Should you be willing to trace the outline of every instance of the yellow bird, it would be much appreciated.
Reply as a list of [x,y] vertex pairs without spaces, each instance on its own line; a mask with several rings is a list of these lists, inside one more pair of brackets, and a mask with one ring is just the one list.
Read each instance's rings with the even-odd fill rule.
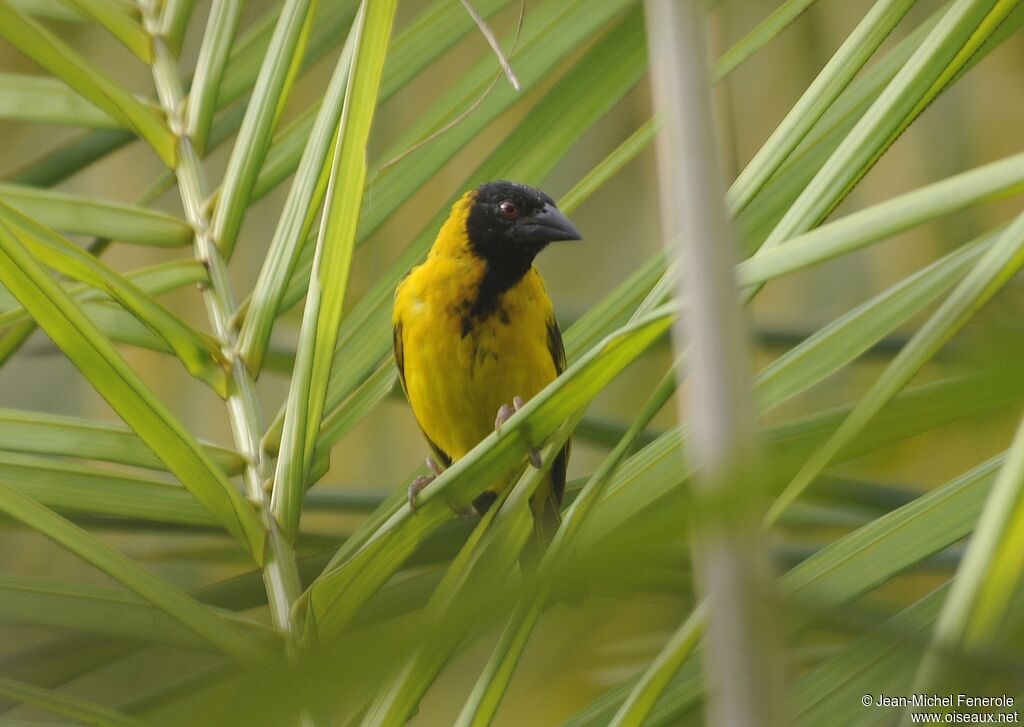
[[[409,488],[410,505],[415,507],[416,495],[445,467],[462,457],[565,369],[565,355],[557,320],[540,274],[533,266],[534,257],[551,242],[582,239],[579,232],[545,192],[510,181],[492,181],[465,193],[453,206],[424,263],[414,268],[397,287],[393,316],[395,357],[403,386],[417,420],[437,458],[427,457],[432,476],[417,478]],[[532,502],[537,531],[546,540],[558,522],[558,509],[564,489],[569,444],[556,456],[547,485],[539,489]],[[477,512],[484,513],[505,483],[497,483],[473,502]],[[531,451],[530,461],[539,468],[539,455]]]

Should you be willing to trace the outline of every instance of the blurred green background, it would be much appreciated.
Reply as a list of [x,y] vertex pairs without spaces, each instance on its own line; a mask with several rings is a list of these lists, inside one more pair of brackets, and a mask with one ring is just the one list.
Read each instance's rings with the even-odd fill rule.
[[[542,622],[510,691],[499,725],[553,724],[648,662],[680,617],[678,600],[652,597],[642,601],[595,600],[583,613],[560,607]],[[1018,32],[942,97],[903,135],[833,215],[842,215],[955,173],[1020,151],[1024,118],[1024,38]],[[870,248],[769,284],[748,311],[758,369],[830,320],[969,239],[1004,222],[1019,210],[1019,198],[993,202],[922,226]],[[605,185],[572,215],[586,240],[552,247],[538,261],[564,329],[660,247],[653,146]],[[714,88],[727,181],[749,160],[870,6],[866,0],[819,0],[773,42]],[[974,421],[958,422],[835,468],[838,473],[928,490],[1007,447],[1019,413],[1012,409]],[[405,486],[427,449],[400,391],[368,416],[333,450],[331,471],[317,487],[388,491]],[[458,154],[356,253],[349,299],[358,298],[472,168],[559,78],[555,73]],[[41,333],[36,333],[24,354],[6,366],[0,379],[0,406],[118,421],[115,415]],[[106,541],[173,581],[183,584],[219,579],[247,567],[221,536],[198,538],[169,531],[142,536],[113,527],[97,530]],[[480,34],[470,32],[434,65],[380,108],[374,126],[370,158],[375,161],[437,97],[451,77],[490,52]],[[169,357],[125,347],[127,358],[193,432],[214,442],[231,442],[224,405]],[[580,142],[541,186],[556,199],[649,117],[651,98],[646,78]],[[1018,278],[917,378],[923,382],[987,355],[996,343],[1020,341],[1023,292]],[[135,143],[72,178],[61,188],[130,203],[162,168],[152,152]],[[104,577],[37,535],[18,530],[0,530],[0,548],[7,572],[105,582]],[[667,343],[637,363],[596,400],[588,414],[593,420],[628,421],[670,359]],[[886,359],[873,354],[771,413],[772,422],[852,401],[875,379]],[[232,269],[237,291],[250,290],[288,188],[283,184],[248,214]],[[62,35],[129,88],[148,89],[148,71],[99,28],[68,22],[57,25]],[[473,679],[487,653],[484,643],[465,653],[428,695],[414,724],[445,725],[457,713],[465,684]],[[74,137],[77,131],[0,121],[0,176],[8,177],[43,148]],[[711,12],[711,44],[716,58],[762,19],[774,4],[750,0],[720,0]],[[284,119],[320,96],[336,59],[332,53],[300,80]],[[125,246],[107,257],[124,271],[179,256],[178,252]],[[307,534],[329,540],[350,529],[354,520],[322,513],[303,520]],[[279,369],[265,373],[259,382],[267,416],[274,413],[285,395],[288,380]],[[0,626],[0,655],[48,638],[47,631]],[[168,295],[171,307],[193,322],[205,320],[201,301],[193,288]],[[283,318],[275,331],[274,347],[282,351],[294,348],[302,313],[300,305]],[[577,441],[569,477],[591,473],[605,450]],[[39,68],[0,41],[0,72],[36,73]],[[938,580],[913,576],[889,586],[898,600],[928,591]],[[882,53],[940,4],[920,2],[882,48]],[[514,2],[490,21],[503,34],[516,25],[520,7]],[[131,662],[116,679],[106,674],[99,681],[114,692],[131,691]],[[424,9],[424,0],[402,0],[396,30]],[[192,22],[182,56],[194,57],[201,39],[202,22]],[[215,179],[223,169],[228,150],[222,148],[207,161]],[[264,11],[270,3],[249,0],[241,26]],[[653,424],[660,431],[675,422],[675,406],[666,407]],[[163,196],[157,206],[180,215],[174,191]],[[876,352],[889,357],[903,339],[894,335]],[[173,675],[177,659],[195,657],[169,653],[165,668]],[[369,205],[373,204],[374,178],[367,179]],[[206,554],[200,574],[193,556]],[[207,12],[207,3],[198,4],[197,21]]]

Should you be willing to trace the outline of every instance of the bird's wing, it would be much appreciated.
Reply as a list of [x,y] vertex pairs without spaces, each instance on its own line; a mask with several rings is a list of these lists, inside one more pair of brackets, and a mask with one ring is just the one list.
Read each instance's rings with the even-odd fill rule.
[[[556,511],[560,505],[564,494],[567,465],[571,443],[567,441],[565,446],[559,453],[552,467],[552,494]],[[562,374],[566,367],[566,356],[559,326],[553,314],[547,322],[548,347],[558,375]]]
[[408,397],[404,369],[404,348],[402,334],[402,324],[400,320],[394,323],[393,332],[393,344],[394,356],[401,384],[404,391]]
[[556,319],[552,315],[547,322],[548,348],[553,360],[557,375],[563,373],[566,367],[566,357],[563,343],[559,327]]
[[[397,321],[394,325],[393,332],[393,340],[394,356],[400,380],[403,389],[408,399],[408,390],[406,384],[404,365],[404,349],[402,333],[402,325],[401,321]],[[433,442],[420,425],[420,428],[431,448],[437,457],[442,467],[446,468],[451,465],[452,458],[437,445]]]
[[[570,442],[568,441],[555,457],[549,475],[550,487],[538,490],[530,501],[534,517],[534,533],[525,550],[521,562],[526,569],[534,572],[545,550],[552,540],[561,520],[561,503],[565,489],[567,465],[570,451]],[[547,319],[547,339],[548,347],[557,374],[560,375],[566,369],[566,359],[563,342],[557,322],[553,314]]]

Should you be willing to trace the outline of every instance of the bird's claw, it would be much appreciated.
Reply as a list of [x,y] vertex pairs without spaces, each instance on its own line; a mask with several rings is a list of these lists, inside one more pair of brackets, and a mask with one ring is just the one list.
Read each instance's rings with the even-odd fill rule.
[[413,513],[417,512],[417,498],[420,492],[430,484],[435,479],[435,475],[420,475],[415,478],[408,488],[408,503]]
[[521,396],[515,395],[512,400],[512,405],[502,404],[497,413],[495,421],[495,432],[500,433],[502,425],[524,406],[524,401]]
[[500,434],[502,425],[516,412],[507,404],[502,404],[497,413],[495,420],[495,424],[494,428],[496,432]]
[[425,463],[430,472],[436,477],[441,475],[444,470],[441,466],[432,456],[425,457]]
[[[524,407],[524,401],[521,396],[515,395],[512,400],[512,405],[502,404],[497,413],[495,421],[495,431],[500,434],[502,425],[516,413]],[[529,460],[532,466],[539,470],[543,467],[543,460],[538,450],[531,448],[529,450]]]
[[417,500],[418,494],[439,476],[444,470],[433,457],[429,456],[425,460],[426,465],[431,474],[427,475],[421,475],[415,478],[408,488],[408,503],[412,511],[416,513],[417,507]]

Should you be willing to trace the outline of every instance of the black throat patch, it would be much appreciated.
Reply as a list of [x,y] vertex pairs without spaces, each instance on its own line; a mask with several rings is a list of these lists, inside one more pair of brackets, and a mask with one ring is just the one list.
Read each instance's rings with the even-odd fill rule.
[[523,261],[511,261],[507,263],[498,263],[487,261],[485,272],[481,278],[475,299],[471,301],[464,315],[463,326],[464,335],[468,332],[467,327],[475,320],[482,320],[496,314],[504,317],[503,322],[508,323],[507,316],[501,308],[501,299],[504,293],[520,281],[532,265],[532,259]]
[[[509,322],[500,304],[503,294],[521,280],[530,269],[537,254],[547,245],[548,241],[525,233],[518,223],[529,219],[548,205],[553,205],[552,199],[539,190],[521,184],[499,180],[482,185],[477,189],[465,223],[468,241],[473,255],[486,264],[474,299],[464,302],[462,310],[463,335],[467,335],[475,322],[486,319],[493,315],[504,316],[502,322]],[[509,215],[502,215],[503,206],[511,205],[513,212]]]

